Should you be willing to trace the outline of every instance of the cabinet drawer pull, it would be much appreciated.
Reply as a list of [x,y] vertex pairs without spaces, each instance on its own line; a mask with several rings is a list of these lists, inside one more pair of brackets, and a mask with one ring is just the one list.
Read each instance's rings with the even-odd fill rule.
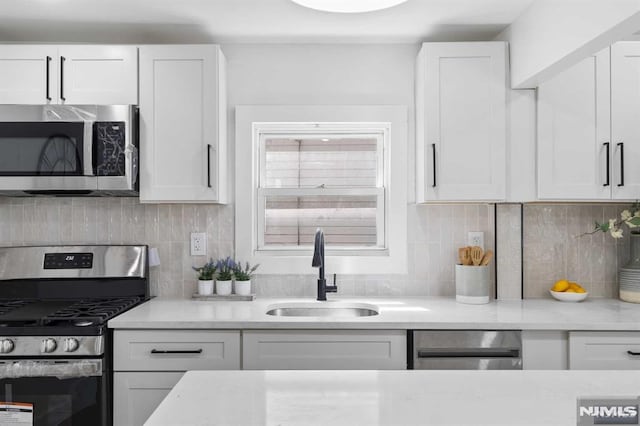
[[203,349],[189,350],[161,350],[153,349],[149,352],[152,354],[199,354],[203,352]]
[[620,150],[620,182],[617,186],[621,187],[624,186],[624,144],[624,142],[616,143]]
[[51,101],[52,99],[50,96],[50,63],[52,59],[49,55],[46,58],[46,100]]
[[207,182],[208,188],[212,188],[211,179],[211,152],[212,146],[211,144],[207,144]]
[[606,142],[602,144],[604,145],[602,146],[606,146],[606,183],[602,185],[606,187],[610,185],[610,142]]
[[63,56],[61,56],[60,59],[60,99],[64,101],[66,101],[66,99],[64,95],[64,63],[67,59]]
[[435,144],[431,144],[432,150],[432,160],[433,172],[432,177],[433,181],[432,186],[434,189],[437,185],[437,181],[436,160],[436,144],[434,143]]
[[629,350],[628,349],[627,354],[628,354],[632,356],[640,356],[640,352],[636,352]]

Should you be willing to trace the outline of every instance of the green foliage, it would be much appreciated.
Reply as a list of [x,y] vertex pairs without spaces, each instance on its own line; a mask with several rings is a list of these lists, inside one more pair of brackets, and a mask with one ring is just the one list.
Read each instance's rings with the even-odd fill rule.
[[211,259],[201,267],[192,267],[192,269],[196,271],[198,275],[198,280],[212,280],[215,274],[216,270],[216,263]]
[[246,262],[244,268],[241,262],[237,262],[233,270],[233,275],[237,281],[246,281],[250,280],[253,274],[257,269],[261,265],[257,264],[252,267],[248,262]]

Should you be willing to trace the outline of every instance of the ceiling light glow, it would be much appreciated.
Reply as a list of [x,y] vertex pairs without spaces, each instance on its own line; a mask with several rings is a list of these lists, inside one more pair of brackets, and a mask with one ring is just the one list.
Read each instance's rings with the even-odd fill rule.
[[294,2],[302,6],[313,9],[322,11],[342,13],[357,13],[374,11],[389,8],[398,5],[407,1],[408,0],[291,0]]

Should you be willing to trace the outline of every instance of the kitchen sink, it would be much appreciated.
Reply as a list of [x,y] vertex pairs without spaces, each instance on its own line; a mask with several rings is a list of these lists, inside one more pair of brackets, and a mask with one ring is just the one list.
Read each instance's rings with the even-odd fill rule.
[[365,317],[378,315],[377,307],[373,305],[363,304],[354,304],[340,303],[323,302],[319,303],[291,303],[274,305],[270,306],[266,314],[273,316],[300,317]]

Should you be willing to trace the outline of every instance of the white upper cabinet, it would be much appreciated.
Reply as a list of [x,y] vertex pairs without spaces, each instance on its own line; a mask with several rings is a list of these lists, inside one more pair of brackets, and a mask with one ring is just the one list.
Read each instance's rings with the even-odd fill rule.
[[140,46],[140,111],[141,153],[140,198],[142,202],[182,202],[223,203],[226,199],[226,111],[225,86],[225,59],[219,47],[212,45],[183,45],[163,46]]
[[36,104],[57,103],[57,71],[56,48],[51,46],[2,45],[0,49],[0,104]]
[[60,46],[2,45],[0,49],[0,104],[56,104],[125,105],[138,103],[138,71],[137,50],[135,46],[102,46],[86,45]]
[[506,58],[507,44],[502,42],[466,42],[462,43],[424,43],[417,58],[416,81],[416,152],[417,162],[416,176],[417,202],[440,201],[500,201],[506,198],[506,75],[507,65]]
[[73,104],[134,105],[138,103],[138,65],[137,48],[133,46],[119,46],[109,45],[93,46],[77,45],[75,46],[62,46],[58,47],[59,75],[58,95],[60,103]]
[[640,198],[640,167],[636,167],[640,160],[640,121],[637,113],[640,109],[640,42],[620,42],[595,55],[591,56],[542,84],[538,89],[538,199],[561,200],[634,200]]
[[540,85],[538,89],[538,195],[539,199],[560,200],[591,200],[610,199],[612,183],[610,169],[607,162],[611,157],[613,147],[610,138],[610,69],[609,48],[585,59],[576,65]]
[[640,198],[640,79],[640,42],[621,42],[613,45],[611,49],[612,66],[611,71],[611,129],[612,157],[611,172],[612,198],[618,200],[635,200]]

